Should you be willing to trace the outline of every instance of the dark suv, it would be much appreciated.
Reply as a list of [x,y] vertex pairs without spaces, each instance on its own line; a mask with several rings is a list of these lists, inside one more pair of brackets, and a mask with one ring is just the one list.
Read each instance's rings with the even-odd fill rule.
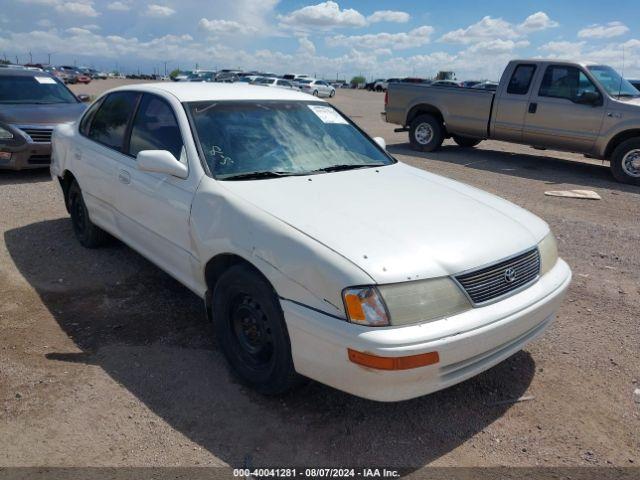
[[31,168],[45,167],[50,164],[51,150],[51,137],[53,129],[56,125],[75,121],[86,107],[60,80],[43,71],[8,69],[0,69],[0,169],[8,169],[17,170]]

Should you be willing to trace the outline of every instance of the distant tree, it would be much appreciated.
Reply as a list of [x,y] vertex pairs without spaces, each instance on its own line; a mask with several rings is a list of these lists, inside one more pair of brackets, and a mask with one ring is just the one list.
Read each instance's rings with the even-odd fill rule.
[[171,71],[169,75],[170,78],[173,79],[178,75],[180,74],[180,70],[179,69],[175,69]]
[[10,64],[10,62],[9,61],[4,59],[0,59],[0,64]]
[[364,84],[366,83],[366,81],[365,77],[361,76],[354,76],[351,80],[351,85],[355,85]]

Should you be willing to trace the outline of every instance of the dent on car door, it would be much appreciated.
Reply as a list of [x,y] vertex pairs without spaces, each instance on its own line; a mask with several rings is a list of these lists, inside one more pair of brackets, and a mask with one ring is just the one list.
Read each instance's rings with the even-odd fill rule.
[[119,214],[120,228],[133,246],[184,283],[189,284],[192,255],[189,226],[190,207],[197,184],[194,174],[185,179],[161,173],[141,171],[137,168],[136,157],[143,150],[165,150],[170,152],[176,159],[188,166],[183,137],[173,107],[164,99],[156,95],[145,93],[132,120],[127,145],[127,154],[119,164],[117,203]]
[[[606,98],[590,77],[581,68],[569,65],[552,64],[545,67],[544,73],[530,99],[523,132],[523,141],[529,144],[582,152],[591,151],[599,134],[604,116]],[[600,101],[596,103],[584,103],[585,94],[594,93],[599,95]]]
[[90,108],[80,122],[78,144],[70,151],[77,169],[75,173],[83,193],[83,196],[93,222],[111,231],[117,230],[115,204],[116,195],[114,186],[119,156],[123,156],[122,150],[127,126],[140,94],[133,92],[113,92]]

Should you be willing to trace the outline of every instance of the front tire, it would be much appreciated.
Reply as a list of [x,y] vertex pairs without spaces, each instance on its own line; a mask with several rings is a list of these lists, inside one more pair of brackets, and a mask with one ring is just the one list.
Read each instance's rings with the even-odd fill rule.
[[251,268],[245,265],[236,265],[223,273],[217,281],[213,295],[212,306],[213,320],[220,347],[231,367],[241,381],[263,394],[272,395],[284,393],[301,381],[294,369],[289,338],[280,304],[275,292],[269,283]]
[[615,179],[620,182],[633,185],[640,185],[640,138],[633,138],[623,142],[617,146],[612,155],[610,161],[610,165],[611,171]]
[[318,90],[314,90],[313,95],[314,96],[318,97],[319,95],[319,94]]
[[335,95],[335,90],[331,90],[330,94],[329,95],[330,98],[333,98]]
[[409,138],[411,146],[414,150],[425,152],[430,152],[436,150],[442,145],[444,138],[444,128],[441,121],[433,115],[427,114],[417,116],[411,123],[409,133]]
[[455,143],[461,147],[466,148],[471,148],[476,146],[483,140],[475,138],[453,135],[452,137]]
[[74,233],[80,244],[86,248],[97,248],[107,243],[109,237],[106,232],[94,224],[90,219],[89,214],[84,201],[81,190],[77,182],[74,180],[69,189],[67,196],[67,201],[72,222]]

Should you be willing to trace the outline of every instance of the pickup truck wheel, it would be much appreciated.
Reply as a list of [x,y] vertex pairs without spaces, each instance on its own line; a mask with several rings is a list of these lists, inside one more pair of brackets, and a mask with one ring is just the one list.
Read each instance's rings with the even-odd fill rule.
[[434,151],[440,147],[444,139],[444,130],[442,124],[439,119],[431,115],[426,114],[416,117],[411,123],[409,133],[410,144],[412,148],[419,151],[428,152]]
[[246,265],[238,265],[230,268],[218,279],[213,295],[212,307],[214,326],[222,350],[232,369],[242,381],[261,393],[269,395],[280,394],[290,389],[299,382],[300,378],[294,369],[289,338],[279,300],[270,284]]
[[621,143],[613,152],[610,162],[611,171],[615,179],[620,182],[635,185],[640,185],[640,138],[632,138]]
[[83,199],[81,190],[77,182],[74,180],[69,189],[67,196],[67,200],[71,217],[74,233],[81,245],[87,248],[97,248],[107,243],[109,237],[107,233],[98,227],[91,221],[85,204]]
[[459,136],[456,135],[452,136],[452,137],[455,143],[461,147],[467,148],[471,148],[476,146],[483,140],[479,139],[470,137]]

